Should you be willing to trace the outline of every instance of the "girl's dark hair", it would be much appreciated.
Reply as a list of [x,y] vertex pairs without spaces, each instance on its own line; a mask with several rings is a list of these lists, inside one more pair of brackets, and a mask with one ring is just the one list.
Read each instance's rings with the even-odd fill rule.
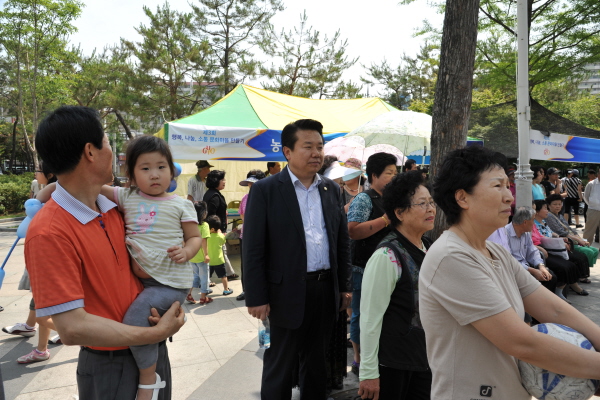
[[148,135],[140,136],[132,140],[127,144],[126,155],[126,160],[127,174],[130,181],[135,181],[135,176],[134,172],[137,159],[143,154],[157,152],[166,158],[171,174],[171,179],[173,179],[175,174],[175,169],[171,152],[167,142],[160,138]]
[[206,220],[206,221],[208,224],[210,229],[215,229],[215,231],[221,229],[221,221],[219,217],[215,215],[210,215]]
[[470,194],[472,193],[473,189],[479,182],[483,172],[496,168],[505,169],[507,161],[505,156],[500,153],[492,151],[484,147],[478,146],[469,146],[452,151],[448,153],[438,171],[433,184],[433,197],[436,204],[444,213],[449,225],[457,223],[463,210],[457,203],[455,197],[455,193],[461,189]]
[[549,205],[553,202],[559,200],[562,202],[563,200],[562,196],[559,194],[552,194],[548,196],[545,201]]
[[385,170],[387,166],[392,165],[396,166],[397,160],[395,155],[383,152],[374,154],[369,157],[366,163],[366,171],[369,183],[372,183],[373,176],[375,175],[379,177]]
[[537,212],[541,211],[543,207],[544,206],[548,204],[545,200],[534,200],[533,203],[536,213]]
[[531,166],[531,168],[530,168],[533,172],[533,178],[534,180],[537,176],[539,171],[542,171],[543,175],[542,177],[543,179],[545,175],[545,169],[541,166]]
[[253,176],[258,180],[264,179],[266,176],[264,172],[260,170],[256,169],[252,170],[250,170],[247,174],[247,178],[249,178]]
[[225,178],[225,171],[221,170],[213,170],[211,171],[210,171],[206,178],[206,182],[205,183],[207,188],[210,189],[215,189],[219,186],[219,182]]
[[[48,184],[53,183],[57,181],[57,177],[56,176],[50,169],[47,165],[46,163],[42,162],[41,165],[41,170],[48,182]],[[48,176],[52,175],[51,176],[51,177]]]
[[207,216],[207,206],[206,202],[202,201],[200,201],[194,203],[194,207],[196,211],[199,224],[203,223]]
[[423,179],[421,171],[416,170],[402,173],[395,176],[385,187],[383,191],[383,206],[386,214],[390,220],[390,223],[394,228],[402,223],[397,217],[395,211],[399,208],[401,212],[410,207],[412,198],[420,186],[425,186],[430,192],[430,189]]

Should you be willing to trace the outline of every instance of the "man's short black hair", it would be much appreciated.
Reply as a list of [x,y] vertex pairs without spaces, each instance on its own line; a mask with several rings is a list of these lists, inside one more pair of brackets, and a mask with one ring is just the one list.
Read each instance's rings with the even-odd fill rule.
[[209,227],[209,229],[215,229],[215,231],[219,231],[217,230],[221,229],[221,222],[220,218],[216,215],[212,215],[205,219]]
[[440,167],[434,180],[433,189],[433,194],[434,200],[438,206],[445,214],[448,224],[452,225],[457,223],[463,210],[456,201],[455,197],[455,193],[461,189],[470,194],[479,182],[483,172],[496,168],[506,169],[507,160],[505,156],[500,153],[492,151],[484,147],[478,146],[469,146],[452,151],[447,154]]
[[385,186],[382,197],[384,210],[390,221],[390,226],[395,227],[399,226],[401,222],[397,217],[395,212],[398,208],[402,212],[411,206],[411,200],[420,186],[424,186],[430,191],[430,187],[425,182],[421,171],[409,171],[397,175]]
[[277,162],[267,162],[267,171],[270,171],[270,169],[276,166]]
[[373,183],[372,182],[373,175],[379,177],[385,170],[387,166],[392,165],[396,166],[397,160],[396,156],[385,152],[382,152],[373,154],[369,157],[366,163],[366,171],[368,178],[369,183]]
[[323,125],[318,121],[310,119],[301,119],[289,124],[284,127],[281,134],[281,139],[282,149],[283,151],[283,147],[287,147],[293,150],[298,139],[297,134],[296,134],[298,130],[308,130],[317,131],[320,135],[323,141]]
[[213,170],[211,171],[210,171],[206,178],[206,180],[205,184],[208,189],[216,189],[219,185],[220,181],[224,179],[225,177],[225,171],[223,170]]
[[405,172],[409,171],[412,167],[412,166],[416,164],[416,161],[413,159],[407,159],[404,164],[404,172]]
[[91,143],[98,149],[102,149],[103,145],[104,133],[98,111],[89,107],[73,106],[62,106],[51,112],[42,120],[37,129],[35,140],[35,146],[42,160],[53,173],[58,175],[72,171],[76,168],[80,161],[86,144]]
[[597,174],[596,170],[590,169],[589,169],[587,173],[590,174],[597,175]]

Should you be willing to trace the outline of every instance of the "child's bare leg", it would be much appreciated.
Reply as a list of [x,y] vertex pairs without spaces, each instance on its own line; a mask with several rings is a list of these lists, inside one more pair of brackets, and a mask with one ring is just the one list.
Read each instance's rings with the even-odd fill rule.
[[48,341],[50,337],[51,329],[45,326],[41,325],[39,325],[38,330],[38,343],[37,350],[40,352],[46,352],[48,348]]
[[[139,370],[140,374],[139,379],[139,384],[146,385],[153,385],[156,381],[156,364],[151,366],[151,367]],[[153,389],[144,389],[138,388],[137,400],[151,400],[153,392]]]
[[221,278],[223,286],[224,291],[225,290],[228,290],[228,280],[226,276],[222,278]]
[[35,310],[30,310],[26,321],[26,325],[27,325],[30,327],[35,327],[36,323],[36,314]]

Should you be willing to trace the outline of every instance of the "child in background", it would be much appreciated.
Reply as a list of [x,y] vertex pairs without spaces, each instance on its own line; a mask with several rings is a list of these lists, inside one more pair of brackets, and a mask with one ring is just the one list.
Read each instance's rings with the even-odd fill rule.
[[212,292],[208,287],[209,277],[209,264],[210,258],[208,254],[207,243],[210,236],[210,229],[207,222],[205,221],[207,213],[207,204],[203,201],[193,203],[196,210],[199,223],[198,227],[202,241],[201,248],[195,256],[190,261],[192,264],[194,275],[194,279],[192,287],[186,298],[187,303],[195,304],[196,302],[192,295],[193,288],[200,288],[200,304],[206,304],[210,303],[214,300],[206,295]]
[[228,281],[224,264],[225,262],[222,248],[226,241],[225,237],[220,230],[221,224],[220,218],[216,215],[212,215],[206,219],[210,229],[210,236],[208,239],[208,253],[210,260],[210,277],[216,271],[217,277],[221,278],[223,286],[223,295],[228,295],[233,293],[233,290],[228,288]]

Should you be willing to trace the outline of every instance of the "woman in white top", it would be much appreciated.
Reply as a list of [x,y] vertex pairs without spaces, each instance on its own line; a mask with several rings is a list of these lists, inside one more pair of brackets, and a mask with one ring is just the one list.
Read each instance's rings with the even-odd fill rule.
[[428,358],[433,375],[431,398],[437,400],[452,399],[487,398],[513,400],[528,400],[532,397],[522,387],[517,362],[517,358],[556,373],[583,378],[600,379],[600,354],[578,348],[552,337],[533,330],[523,320],[525,311],[542,323],[549,322],[564,324],[580,332],[588,338],[595,347],[600,348],[600,328],[578,311],[543,287],[502,247],[486,240],[495,230],[507,224],[513,199],[505,172],[506,158],[502,155],[480,147],[472,146],[449,153],[440,168],[433,186],[434,200],[445,215],[450,228],[439,237],[429,250],[422,265],[419,282],[421,320],[425,331]]

